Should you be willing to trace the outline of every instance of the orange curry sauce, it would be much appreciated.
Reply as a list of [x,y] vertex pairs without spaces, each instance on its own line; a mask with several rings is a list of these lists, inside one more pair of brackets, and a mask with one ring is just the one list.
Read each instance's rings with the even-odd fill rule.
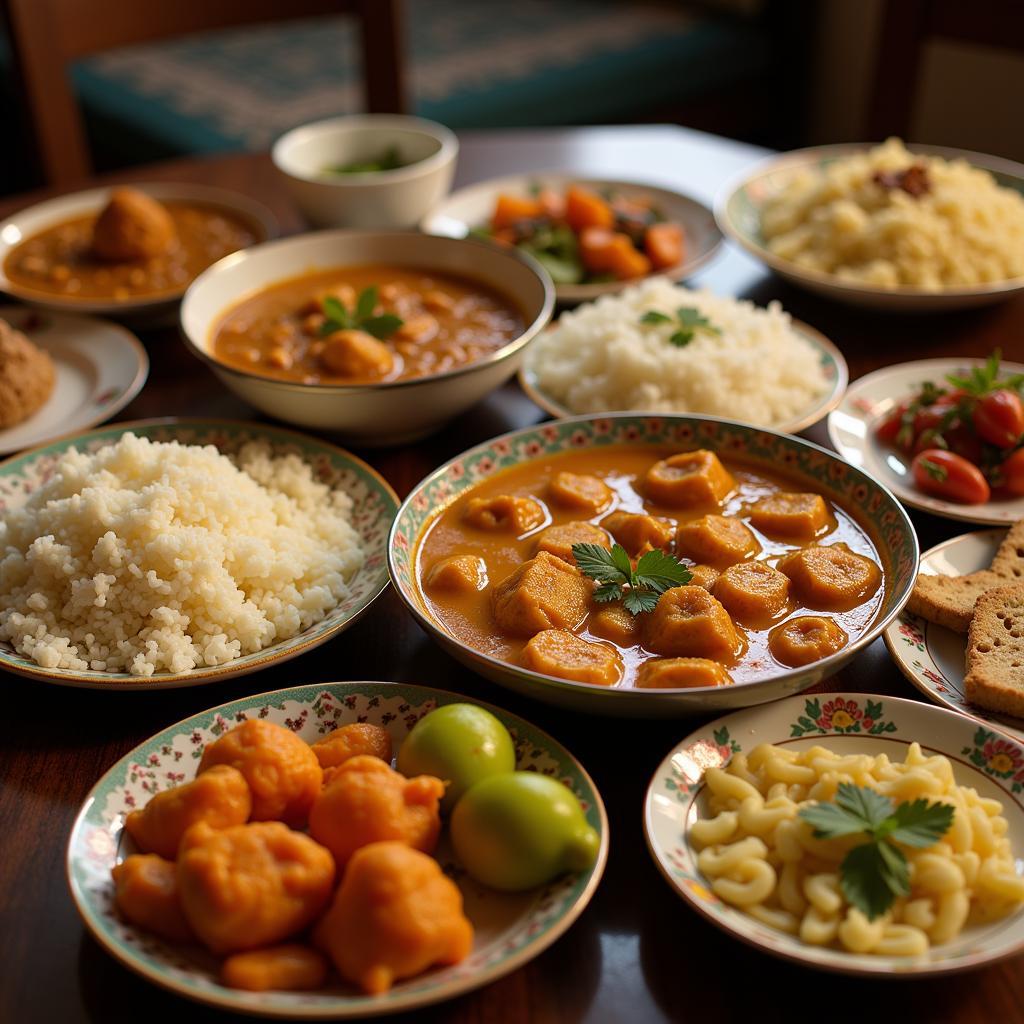
[[[599,525],[615,512],[648,513],[681,524],[709,513],[742,518],[761,546],[754,558],[775,565],[782,556],[808,546],[842,544],[881,568],[879,554],[865,531],[848,513],[831,505],[828,526],[808,541],[768,536],[749,525],[748,507],[773,493],[806,491],[799,483],[728,457],[722,460],[735,482],[735,489],[720,504],[682,510],[648,501],[641,492],[643,476],[656,461],[677,453],[680,449],[618,445],[540,458],[496,474],[465,493],[431,520],[421,534],[416,551],[416,576],[421,595],[432,617],[451,635],[480,652],[511,663],[519,663],[528,638],[505,635],[495,622],[493,600],[494,589],[525,561],[537,554],[537,537],[548,525],[584,521]],[[858,606],[840,612],[806,608],[791,594],[786,610],[761,630],[733,622],[745,643],[743,654],[724,663],[734,683],[750,681],[788,669],[774,658],[768,648],[769,631],[794,617],[804,615],[824,616],[838,624],[853,643],[876,617],[885,589],[884,576],[880,585]],[[472,526],[463,519],[469,502],[474,499],[501,495],[530,496],[543,506],[545,520],[522,535]],[[613,503],[594,516],[562,507],[549,496],[549,483],[560,470],[597,477],[613,491]],[[478,591],[458,592],[426,582],[433,567],[451,555],[476,555],[486,563],[487,585]],[[590,600],[586,618],[572,630],[580,638],[616,647],[623,663],[618,686],[636,687],[639,666],[655,656],[640,643],[625,648],[589,631],[592,616],[606,606]]]

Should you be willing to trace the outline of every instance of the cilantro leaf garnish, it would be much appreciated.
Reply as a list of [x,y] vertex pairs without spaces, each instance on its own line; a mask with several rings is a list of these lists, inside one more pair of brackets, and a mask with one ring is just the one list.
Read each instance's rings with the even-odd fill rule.
[[657,603],[659,596],[667,590],[688,583],[693,576],[683,564],[671,555],[659,549],[653,549],[641,555],[634,569],[627,552],[621,545],[616,543],[609,549],[599,545],[582,543],[573,545],[572,552],[578,568],[585,575],[599,583],[593,595],[595,601],[606,602],[621,600],[625,609],[632,615],[652,611]]
[[388,338],[403,325],[404,321],[396,315],[388,313],[374,316],[374,311],[378,303],[379,293],[376,285],[370,285],[359,294],[353,310],[348,310],[336,296],[327,295],[321,302],[321,309],[325,319],[319,329],[319,334],[323,337],[341,330],[356,329],[364,331],[381,340]]
[[813,827],[814,838],[823,839],[862,834],[867,838],[848,852],[840,866],[840,886],[848,902],[862,911],[870,921],[887,912],[895,899],[910,893],[909,867],[905,856],[897,844],[918,848],[928,847],[936,843],[952,824],[955,809],[950,805],[920,799],[895,805],[891,799],[869,788],[841,782],[834,802],[814,804],[801,810],[799,816]]
[[685,347],[692,341],[698,332],[720,335],[722,330],[715,325],[696,308],[688,307],[678,307],[675,318],[656,310],[648,310],[640,316],[639,323],[647,325],[664,325],[669,324],[675,327],[667,340],[676,347]]
[[1024,374],[1018,374],[999,379],[1001,350],[997,349],[986,359],[984,366],[972,368],[967,376],[948,375],[946,379],[949,383],[975,397],[981,397],[990,392],[999,388],[1019,390],[1024,386]]

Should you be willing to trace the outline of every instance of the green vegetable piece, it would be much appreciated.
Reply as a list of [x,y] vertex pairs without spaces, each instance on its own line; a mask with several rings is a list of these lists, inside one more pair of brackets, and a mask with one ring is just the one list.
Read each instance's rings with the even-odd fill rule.
[[491,775],[515,771],[516,758],[514,746],[508,730],[491,712],[474,704],[458,703],[441,706],[423,717],[412,729],[398,751],[397,768],[405,776],[432,775],[448,783],[441,806],[444,813],[449,813],[463,794],[472,786]]
[[594,864],[600,845],[600,836],[588,823],[578,800],[569,788],[556,780],[536,772],[518,771],[493,775],[477,783],[456,804],[450,823],[451,842],[460,863],[476,881],[496,889],[515,892],[529,890],[545,884],[567,871],[585,871]]

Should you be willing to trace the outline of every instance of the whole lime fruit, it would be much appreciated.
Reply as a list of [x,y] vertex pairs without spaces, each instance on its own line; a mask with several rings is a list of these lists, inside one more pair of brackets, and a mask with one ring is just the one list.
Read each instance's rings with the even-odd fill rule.
[[594,864],[600,844],[598,833],[588,824],[578,800],[569,788],[554,779],[537,773],[521,771],[486,778],[471,788],[457,803],[449,826],[455,852],[462,865],[473,878],[488,886],[505,891],[522,891],[544,884],[566,871],[582,871]]
[[484,708],[468,703],[456,703],[442,706],[429,713],[415,725],[399,749],[397,760],[397,770],[408,777],[426,774],[440,778],[448,784],[441,808],[447,814],[460,798],[471,786],[490,776],[515,771],[515,751],[510,734],[501,721]]

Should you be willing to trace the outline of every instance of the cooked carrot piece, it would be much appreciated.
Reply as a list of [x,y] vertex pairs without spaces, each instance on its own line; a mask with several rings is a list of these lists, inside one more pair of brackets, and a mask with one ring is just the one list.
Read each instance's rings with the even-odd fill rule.
[[685,246],[683,230],[680,225],[672,222],[661,222],[648,227],[645,234],[644,243],[646,254],[654,268],[663,269],[676,266],[682,263],[685,255]]
[[540,190],[537,200],[544,216],[556,221],[564,220],[566,209],[566,202],[564,197],[553,189],[545,188]]
[[585,267],[592,273],[610,273],[621,280],[643,276],[651,270],[650,260],[637,250],[627,235],[612,232],[599,228],[587,228],[580,236],[580,257]]
[[491,221],[491,229],[498,230],[509,227],[517,222],[524,220],[534,219],[543,215],[542,207],[538,200],[530,197],[523,197],[504,194],[500,194],[497,198]]
[[565,219],[574,232],[580,233],[589,228],[598,228],[609,229],[614,225],[615,217],[611,205],[600,196],[591,190],[579,185],[572,185],[567,190],[565,200]]

